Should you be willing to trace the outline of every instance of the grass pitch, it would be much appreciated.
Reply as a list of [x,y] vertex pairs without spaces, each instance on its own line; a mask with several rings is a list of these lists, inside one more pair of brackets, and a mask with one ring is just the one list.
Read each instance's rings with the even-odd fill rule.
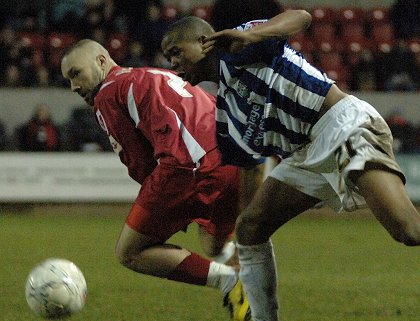
[[[0,213],[0,321],[40,321],[28,308],[24,296],[24,287],[28,273],[39,262],[49,257],[61,257],[74,261],[84,273],[88,286],[88,295],[86,305],[82,311],[67,320],[72,321],[217,321],[230,320],[228,315],[221,305],[223,295],[214,289],[188,285],[137,274],[119,265],[113,253],[115,243],[130,205],[75,204],[71,205],[38,205],[18,210],[13,207],[2,207]],[[304,215],[285,225],[273,238],[278,266],[278,290],[283,321],[420,321],[420,248],[409,248],[395,242],[371,216],[369,212],[334,216],[327,210],[317,210]],[[175,235],[171,241],[201,253],[197,240],[197,229],[192,225],[188,232]]]

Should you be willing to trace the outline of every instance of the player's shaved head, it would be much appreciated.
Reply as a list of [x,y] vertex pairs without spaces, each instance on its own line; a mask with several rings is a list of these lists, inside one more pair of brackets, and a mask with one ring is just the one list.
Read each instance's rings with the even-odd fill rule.
[[88,104],[93,105],[93,99],[97,92],[101,83],[106,77],[111,69],[117,65],[110,56],[108,51],[102,45],[95,41],[89,39],[85,39],[78,42],[69,49],[64,55],[61,62],[61,70],[64,78],[68,79],[70,82],[72,90],[78,93]]
[[200,18],[193,16],[189,16],[179,20],[171,25],[168,29],[163,38],[162,42],[162,46],[165,46],[168,42],[172,41],[176,42],[196,40],[203,36],[208,36],[214,33],[214,30],[211,25],[204,20]]
[[67,57],[74,53],[79,54],[80,54],[86,57],[95,58],[99,55],[103,55],[107,57],[108,58],[110,58],[109,52],[100,44],[97,42],[90,39],[83,39],[78,42],[67,50],[63,57],[63,60]]

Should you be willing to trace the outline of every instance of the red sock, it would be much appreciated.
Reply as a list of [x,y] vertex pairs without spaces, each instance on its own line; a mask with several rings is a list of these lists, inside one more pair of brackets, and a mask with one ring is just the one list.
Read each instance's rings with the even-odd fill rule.
[[169,274],[168,279],[180,282],[198,285],[206,285],[209,269],[210,261],[192,252],[191,255],[187,257]]

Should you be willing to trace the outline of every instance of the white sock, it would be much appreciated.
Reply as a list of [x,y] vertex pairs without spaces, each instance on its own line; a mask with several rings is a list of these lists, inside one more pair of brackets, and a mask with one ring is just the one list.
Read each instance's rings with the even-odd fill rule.
[[243,283],[244,288],[247,295],[251,310],[252,318],[255,321],[278,321],[277,284],[277,276],[274,255],[271,240],[262,244],[250,246],[245,246],[238,244],[240,268],[239,277]]
[[221,253],[217,256],[213,258],[213,261],[220,263],[225,263],[234,255],[236,248],[236,246],[234,242],[230,241],[231,242],[226,243]]
[[215,288],[219,288],[223,293],[227,293],[234,287],[238,280],[238,276],[233,267],[222,264],[212,261],[210,264],[207,280],[207,286]]

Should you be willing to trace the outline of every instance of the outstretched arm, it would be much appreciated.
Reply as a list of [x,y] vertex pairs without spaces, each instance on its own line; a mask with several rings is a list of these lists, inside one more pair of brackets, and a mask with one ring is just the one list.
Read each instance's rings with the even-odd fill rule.
[[247,30],[243,31],[232,29],[226,29],[215,33],[205,39],[203,47],[203,52],[206,53],[213,49],[215,42],[223,38],[232,40],[231,51],[235,52],[250,44],[264,40],[268,38],[276,37],[281,39],[285,39],[309,27],[312,20],[311,14],[304,10],[287,10],[264,23]]

